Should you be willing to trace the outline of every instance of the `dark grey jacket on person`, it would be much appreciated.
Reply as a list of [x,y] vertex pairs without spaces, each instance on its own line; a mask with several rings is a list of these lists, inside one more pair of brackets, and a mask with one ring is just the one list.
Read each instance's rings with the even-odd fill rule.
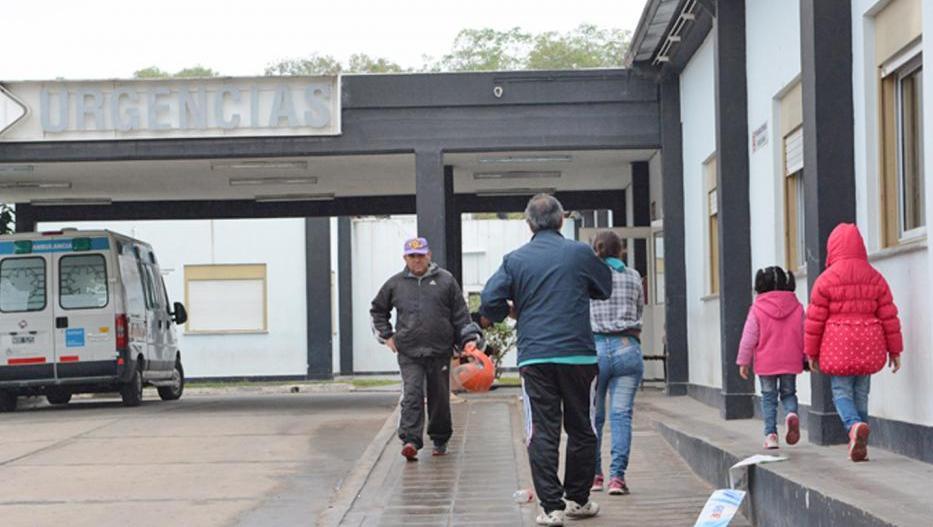
[[[455,345],[461,345],[462,335],[472,323],[468,309],[458,284],[452,274],[432,263],[427,272],[421,277],[416,277],[406,269],[390,278],[382,287],[372,302],[371,313],[373,331],[381,343],[394,336],[399,353],[412,357],[450,356]],[[389,322],[393,307],[397,314],[395,327]]]
[[586,244],[566,239],[556,230],[547,230],[536,233],[529,243],[506,255],[500,268],[488,281],[482,293],[481,315],[493,322],[502,321],[510,312],[509,300],[513,301],[517,313],[518,351],[519,367],[529,363],[553,361],[576,356],[597,356],[590,321],[590,299],[607,300],[612,292],[612,270],[596,256],[592,248]]

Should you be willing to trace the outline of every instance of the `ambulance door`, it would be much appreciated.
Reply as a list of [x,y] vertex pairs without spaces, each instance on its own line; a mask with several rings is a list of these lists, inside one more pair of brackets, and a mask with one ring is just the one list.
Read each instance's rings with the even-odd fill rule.
[[54,354],[53,293],[51,285],[51,269],[49,254],[32,254],[31,249],[32,241],[24,240],[0,243],[0,296],[0,381],[37,380],[52,380],[54,376]]

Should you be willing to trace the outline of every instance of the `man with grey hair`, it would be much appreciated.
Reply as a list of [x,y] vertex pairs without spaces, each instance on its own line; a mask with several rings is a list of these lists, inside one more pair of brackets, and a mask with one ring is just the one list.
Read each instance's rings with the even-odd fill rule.
[[[576,519],[596,516],[600,507],[588,499],[595,472],[596,438],[591,420],[594,409],[598,360],[590,320],[590,299],[606,300],[612,293],[612,272],[586,244],[565,239],[560,233],[563,223],[563,207],[554,196],[539,194],[530,199],[525,212],[527,221],[534,235],[530,242],[505,257],[500,268],[488,281],[482,295],[481,315],[485,326],[511,315],[518,321],[518,362],[523,386],[526,440],[534,484],[543,511],[537,518],[538,525],[561,526],[565,517]],[[558,477],[559,451],[562,422],[568,434],[564,481]]]

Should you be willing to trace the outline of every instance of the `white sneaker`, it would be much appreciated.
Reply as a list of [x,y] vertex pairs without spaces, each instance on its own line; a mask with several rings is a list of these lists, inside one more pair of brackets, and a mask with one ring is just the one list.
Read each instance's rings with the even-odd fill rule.
[[777,434],[772,433],[767,435],[764,440],[764,445],[762,446],[766,449],[778,449],[779,447],[778,438]]
[[580,505],[572,500],[566,500],[567,506],[565,510],[566,516],[572,519],[580,519],[591,518],[597,516],[599,512],[599,505],[595,502],[591,500],[584,505]]
[[536,522],[539,525],[551,527],[563,527],[565,518],[564,511],[559,510],[555,510],[548,514],[543,511],[541,511],[537,517]]

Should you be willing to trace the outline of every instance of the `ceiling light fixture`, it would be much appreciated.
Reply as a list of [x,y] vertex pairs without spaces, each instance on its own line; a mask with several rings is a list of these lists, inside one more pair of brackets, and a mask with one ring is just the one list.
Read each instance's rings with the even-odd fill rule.
[[261,203],[276,202],[309,201],[332,201],[336,198],[334,193],[304,194],[297,193],[293,194],[265,195],[257,195],[254,200]]
[[530,179],[553,178],[560,178],[563,174],[559,171],[507,171],[505,172],[475,172],[473,175],[474,180],[490,180],[513,179]]
[[498,164],[521,163],[536,163],[559,162],[569,162],[573,160],[573,156],[569,155],[552,155],[543,154],[539,155],[515,156],[480,157],[477,161],[481,164]]
[[112,204],[112,200],[108,198],[67,198],[65,199],[54,199],[32,200],[29,203],[34,206],[108,206]]
[[478,190],[474,193],[479,197],[490,197],[513,196],[530,196],[543,193],[546,194],[554,194],[557,190],[554,188],[507,188],[505,189],[492,189]]
[[4,166],[0,166],[0,173],[32,173],[35,167],[31,165],[6,165]]
[[307,170],[308,165],[307,161],[300,160],[296,161],[260,160],[254,161],[220,161],[211,163],[211,170],[222,170],[226,169],[245,170]]
[[0,189],[66,189],[71,188],[72,184],[69,182],[31,182],[20,181],[16,182],[0,182]]
[[273,185],[288,185],[315,184],[319,181],[317,177],[272,177],[268,178],[229,178],[229,186]]

